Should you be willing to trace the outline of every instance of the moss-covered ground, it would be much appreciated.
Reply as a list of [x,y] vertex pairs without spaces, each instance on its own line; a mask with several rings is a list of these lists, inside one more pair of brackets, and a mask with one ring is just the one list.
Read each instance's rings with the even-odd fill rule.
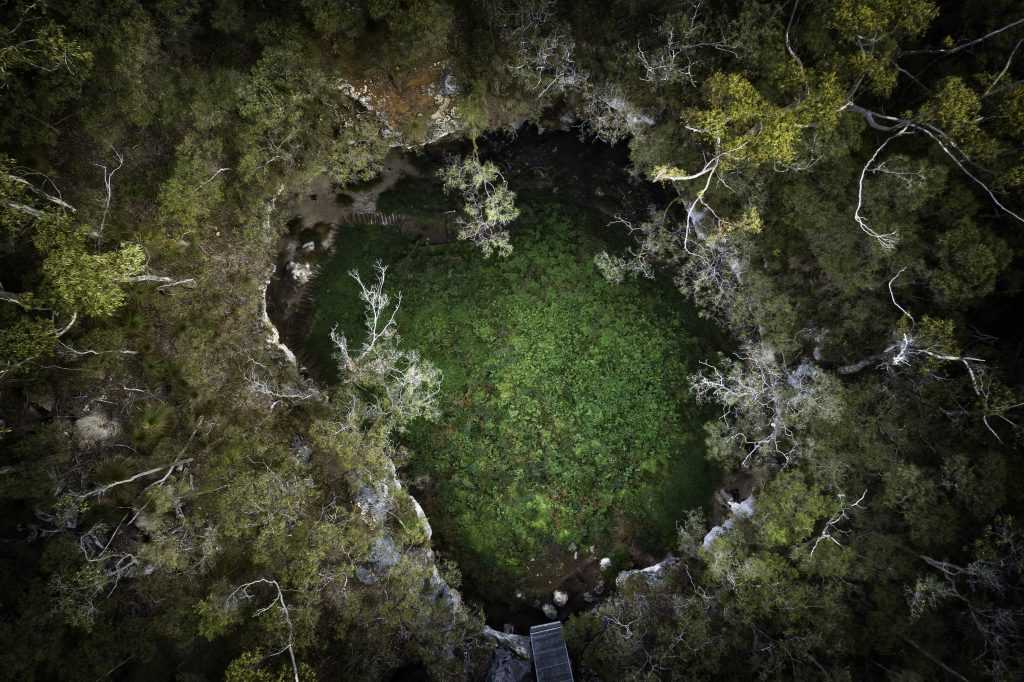
[[417,349],[444,372],[440,421],[415,424],[403,437],[412,454],[409,477],[429,482],[424,500],[440,541],[478,587],[499,589],[523,583],[528,563],[553,545],[596,546],[598,553],[623,553],[624,546],[650,552],[672,548],[676,521],[690,508],[706,505],[715,480],[703,456],[703,424],[710,416],[691,401],[687,378],[698,360],[709,355],[707,330],[672,286],[657,281],[610,285],[597,273],[592,257],[606,245],[600,235],[604,221],[580,208],[527,203],[513,236],[514,254],[505,260],[483,258],[473,247],[462,243],[429,246],[403,238],[396,230],[376,226],[339,228],[336,256],[326,264],[315,286],[316,313],[306,351],[321,367],[330,367],[327,333],[335,323],[350,334],[360,328],[362,316],[356,288],[345,272],[356,267],[366,275],[377,257],[389,264],[388,289],[403,292],[399,328],[404,346]]

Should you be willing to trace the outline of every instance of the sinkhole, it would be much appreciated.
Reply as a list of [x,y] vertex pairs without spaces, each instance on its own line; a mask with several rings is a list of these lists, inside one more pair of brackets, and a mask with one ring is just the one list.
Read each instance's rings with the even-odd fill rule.
[[676,524],[690,509],[709,506],[718,475],[704,459],[704,424],[715,417],[692,400],[687,376],[721,347],[722,337],[664,277],[610,285],[599,273],[593,258],[602,251],[623,253],[630,237],[609,223],[617,213],[640,215],[650,206],[668,203],[659,188],[630,176],[626,148],[584,141],[574,133],[522,129],[516,137],[491,136],[478,143],[480,156],[500,166],[522,212],[512,227],[512,255],[486,258],[471,244],[454,239],[457,202],[444,194],[437,171],[451,155],[471,152],[456,142],[389,156],[381,179],[366,187],[338,190],[325,182],[297,200],[303,223],[296,225],[292,251],[322,253],[307,287],[277,287],[270,301],[288,343],[312,374],[325,383],[339,380],[328,333],[336,325],[359,344],[364,312],[350,269],[371,277],[375,260],[388,265],[386,290],[403,295],[397,322],[403,348],[414,349],[443,372],[437,421],[418,420],[397,437],[410,456],[400,473],[426,511],[434,531],[434,548],[442,562],[458,566],[465,596],[482,604],[492,625],[527,625],[545,620],[536,606],[551,600],[552,589],[565,590],[571,598],[563,609],[583,609],[611,584],[616,570],[653,563],[675,548]]

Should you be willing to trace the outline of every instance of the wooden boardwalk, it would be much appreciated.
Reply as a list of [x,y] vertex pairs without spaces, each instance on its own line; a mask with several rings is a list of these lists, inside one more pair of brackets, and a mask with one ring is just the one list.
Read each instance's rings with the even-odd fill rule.
[[563,638],[561,621],[530,627],[530,639],[536,678],[537,682],[573,682],[573,676],[566,646]]
[[384,225],[389,226],[398,225],[404,222],[404,216],[400,214],[388,214],[377,212],[354,212],[346,222],[351,224],[368,225]]

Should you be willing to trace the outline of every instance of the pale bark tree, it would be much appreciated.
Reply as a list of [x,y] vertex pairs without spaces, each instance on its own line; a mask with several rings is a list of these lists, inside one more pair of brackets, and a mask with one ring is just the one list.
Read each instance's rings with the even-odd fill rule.
[[809,555],[813,556],[816,550],[821,543],[827,540],[838,546],[843,546],[837,537],[850,532],[841,527],[842,523],[850,520],[850,516],[853,511],[865,509],[862,505],[867,495],[866,488],[858,499],[850,503],[845,493],[838,493],[839,510],[827,520],[819,536],[815,539]]
[[620,283],[628,277],[654,278],[657,266],[667,267],[672,274],[676,285],[683,292],[694,297],[705,313],[723,321],[727,320],[742,278],[744,267],[728,233],[709,234],[704,222],[709,213],[691,201],[684,220],[677,222],[671,219],[669,209],[658,211],[652,207],[647,221],[636,223],[620,215],[610,224],[623,226],[635,241],[623,257],[602,252],[595,256],[595,263],[602,275],[611,283]]
[[267,397],[271,400],[270,410],[274,409],[281,401],[302,401],[321,398],[320,393],[314,386],[279,385],[270,377],[271,371],[266,365],[250,357],[250,367],[246,377],[250,390],[255,394]]
[[682,11],[662,23],[658,28],[659,44],[644,49],[642,38],[637,40],[637,59],[644,71],[641,80],[654,84],[686,83],[696,87],[695,70],[700,64],[698,53],[703,50],[711,50],[736,55],[735,47],[722,35],[714,36],[703,15],[704,0],[691,0]]
[[[883,350],[859,361],[838,367],[836,371],[841,375],[852,375],[871,367],[893,370],[918,366],[928,361],[962,366],[969,379],[971,388],[978,400],[980,407],[978,413],[983,424],[992,436],[1002,444],[1003,439],[995,429],[992,420],[997,419],[1017,433],[1020,428],[1019,424],[1011,419],[1007,414],[1024,406],[1024,402],[1017,402],[998,390],[984,359],[947,348],[942,340],[936,340],[919,333],[917,321],[909,311],[897,301],[893,286],[907,268],[903,268],[888,281],[888,289],[893,306],[898,309],[905,323],[898,324],[893,332],[892,342]],[[967,416],[972,412],[960,409],[947,415]],[[934,380],[941,378],[929,373]]]
[[628,100],[620,87],[612,84],[604,84],[594,87],[588,88],[584,94],[582,115],[587,129],[599,139],[609,144],[614,144],[656,123],[654,118],[641,110]]
[[111,149],[117,162],[116,166],[112,165],[109,167],[105,164],[94,163],[94,165],[101,169],[103,174],[103,182],[105,193],[102,213],[98,227],[96,229],[96,247],[100,248],[102,245],[103,234],[113,197],[113,177],[123,168],[125,161],[124,155],[117,151],[117,149],[111,144]]
[[764,342],[746,344],[734,358],[726,359],[721,367],[704,362],[703,369],[691,377],[691,387],[699,402],[722,405],[721,426],[725,440],[736,444],[743,455],[738,464],[743,467],[761,463],[784,468],[793,464],[803,452],[800,431],[813,419],[834,422],[841,417],[842,407],[833,379],[810,361],[803,361],[792,370],[778,358],[778,354]]
[[489,162],[481,163],[475,154],[460,160],[454,160],[438,173],[443,180],[446,193],[457,193],[463,204],[462,212],[457,221],[459,226],[458,235],[459,239],[471,241],[480,247],[486,258],[495,253],[501,256],[507,256],[513,251],[507,226],[518,217],[519,211],[515,204],[516,194],[509,189],[506,181],[496,166]]
[[437,398],[440,390],[441,372],[429,362],[421,358],[417,351],[401,349],[396,320],[401,303],[401,293],[394,299],[384,290],[387,268],[379,260],[375,266],[378,278],[371,284],[366,284],[355,269],[349,273],[359,286],[361,298],[365,306],[365,339],[358,349],[352,349],[348,338],[336,328],[331,331],[330,336],[344,381],[368,389],[374,396],[368,405],[353,396],[353,406],[343,423],[349,423],[353,414],[374,418],[389,418],[400,431],[410,421],[419,417],[433,419],[438,415]]
[[91,498],[103,496],[114,488],[134,482],[163,472],[163,477],[148,487],[155,485],[161,485],[177,470],[192,462],[194,458],[179,458],[170,464],[157,466],[137,473],[125,479],[112,482],[82,493],[78,493],[77,497],[83,501]]
[[282,588],[277,580],[262,577],[243,584],[239,586],[229,594],[225,601],[227,609],[240,599],[251,600],[258,596],[251,591],[258,586],[268,586],[273,588],[271,601],[255,611],[254,615],[258,617],[275,608],[280,612],[287,630],[287,639],[284,646],[269,655],[276,656],[286,652],[288,653],[293,675],[294,682],[300,682],[299,671],[294,649],[294,628]]
[[584,88],[589,81],[589,74],[579,68],[575,60],[575,42],[571,36],[569,28],[556,19],[556,3],[552,0],[528,0],[509,4],[501,3],[492,11],[495,22],[510,38],[516,49],[514,61],[507,67],[537,93],[536,98],[540,99],[549,94],[557,95],[569,90]]
[[1002,202],[993,189],[972,170],[973,161],[943,130],[931,124],[916,122],[910,119],[878,113],[857,105],[852,101],[847,101],[839,111],[849,111],[861,115],[872,129],[891,134],[875,150],[863,167],[859,177],[858,188],[858,199],[854,214],[854,220],[863,232],[876,241],[882,249],[890,250],[895,247],[898,237],[896,232],[880,233],[872,228],[862,213],[864,205],[864,182],[868,172],[877,172],[879,165],[877,160],[888,145],[900,137],[910,134],[921,134],[932,140],[947,157],[951,159],[958,169],[987,195],[992,204],[1004,213],[1019,222],[1024,224],[1024,217],[1008,207]]

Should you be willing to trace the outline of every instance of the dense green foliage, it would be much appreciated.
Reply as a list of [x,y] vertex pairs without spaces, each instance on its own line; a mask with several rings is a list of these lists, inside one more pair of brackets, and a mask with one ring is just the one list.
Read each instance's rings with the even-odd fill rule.
[[319,277],[315,327],[308,346],[314,357],[330,351],[321,338],[327,319],[356,324],[353,286],[336,277],[353,266],[365,270],[371,257],[392,257],[391,286],[403,293],[400,326],[405,344],[418,349],[444,372],[438,424],[416,423],[404,440],[414,454],[410,475],[427,474],[433,482],[428,512],[456,553],[462,566],[480,584],[513,584],[524,575],[526,564],[542,556],[548,544],[596,545],[598,553],[614,551],[616,525],[636,527],[652,549],[672,544],[675,519],[688,508],[705,506],[711,477],[703,458],[701,426],[706,415],[691,398],[685,377],[710,350],[698,347],[692,326],[703,327],[669,288],[636,283],[613,288],[599,276],[591,260],[602,244],[556,208],[536,208],[522,218],[510,258],[485,260],[467,246],[419,247],[399,256],[395,247],[400,238],[344,228],[338,255]]
[[[655,212],[628,211],[629,242],[595,261],[624,288],[660,272],[729,332],[737,349],[672,387],[580,384],[648,412],[660,391],[677,401],[686,385],[723,416],[707,425],[706,453],[754,494],[754,511],[704,545],[713,520],[690,515],[678,530],[677,562],[656,579],[630,579],[600,604],[570,620],[570,649],[580,679],[1019,679],[1024,671],[1024,550],[1020,408],[1024,376],[1019,358],[1024,167],[1024,29],[1018,1],[868,0],[678,2],[583,0],[304,0],[286,7],[263,0],[9,0],[0,7],[0,489],[2,500],[0,666],[11,679],[385,679],[410,664],[441,680],[482,677],[490,653],[476,616],[442,586],[414,501],[391,474],[408,459],[398,440],[408,394],[435,379],[409,345],[390,336],[331,389],[307,379],[271,339],[261,300],[290,211],[287,199],[319,174],[346,185],[370,179],[390,144],[418,145],[460,129],[476,134],[540,122],[627,145],[635,179],[657,180],[667,196]],[[583,312],[621,332],[607,346],[646,371],[675,333],[670,311],[644,312],[644,335],[622,327],[642,302],[607,287],[599,295],[623,309]],[[521,410],[543,400],[474,383],[486,364],[456,366],[445,347],[451,383]],[[520,346],[538,364],[495,366],[551,390],[549,349]],[[504,320],[557,335],[568,324],[519,305]],[[448,328],[447,311],[400,330],[412,340]],[[542,161],[519,172],[494,161],[521,199],[516,179],[547,177]],[[467,258],[458,269],[501,277],[501,265]],[[590,199],[618,205],[634,184]],[[600,423],[595,426],[619,444],[632,436]],[[541,432],[505,433],[518,443],[537,443]],[[577,317],[567,301],[551,300],[554,310]],[[576,430],[550,430],[552,444]],[[485,343],[475,326],[466,344]],[[493,427],[513,427],[507,412]]]
[[458,254],[427,254],[408,263],[405,290],[407,341],[422,350],[444,370],[443,408],[449,415],[438,424],[414,429],[408,443],[418,455],[412,470],[428,473],[437,483],[438,522],[450,523],[480,579],[492,580],[502,573],[515,575],[549,543],[594,545],[608,553],[616,520],[626,517],[643,527],[658,510],[655,494],[676,466],[685,470],[683,485],[673,490],[675,513],[705,504],[710,483],[698,437],[702,414],[688,394],[685,377],[695,366],[696,344],[679,313],[639,286],[609,287],[591,265],[596,244],[571,229],[562,215],[542,214],[523,218],[513,256],[501,263],[484,263]]

